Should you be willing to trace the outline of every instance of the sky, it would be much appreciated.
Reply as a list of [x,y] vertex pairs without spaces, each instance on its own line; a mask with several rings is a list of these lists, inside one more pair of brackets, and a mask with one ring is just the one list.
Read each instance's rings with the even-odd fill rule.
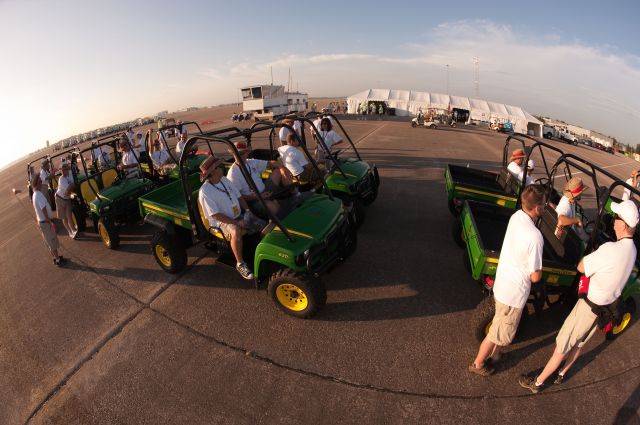
[[447,70],[449,64],[449,94],[474,97],[473,56],[480,58],[479,98],[519,106],[536,115],[551,116],[614,136],[621,142],[635,145],[640,142],[636,129],[640,119],[640,1],[597,1],[459,1],[449,3],[336,1],[309,2],[189,1],[0,0],[0,121],[6,141],[0,152],[0,167],[44,145],[78,133],[166,110],[238,102],[240,86],[270,82],[273,68],[274,83],[286,84],[290,68],[294,87],[312,96],[347,96],[369,88],[386,88],[446,93]]

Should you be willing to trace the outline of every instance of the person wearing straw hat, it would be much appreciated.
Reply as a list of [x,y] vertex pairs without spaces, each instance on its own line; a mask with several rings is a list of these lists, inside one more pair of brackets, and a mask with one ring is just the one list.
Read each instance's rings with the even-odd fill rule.
[[59,241],[56,234],[56,227],[53,221],[52,211],[49,202],[43,192],[39,173],[33,176],[31,183],[34,191],[32,197],[32,203],[34,208],[39,229],[45,243],[49,251],[53,258],[53,263],[57,266],[61,266],[67,261],[58,253],[59,245]]
[[61,166],[61,175],[58,180],[58,186],[55,195],[55,201],[58,218],[61,220],[70,237],[75,239],[77,235],[77,230],[73,224],[72,215],[72,207],[70,195],[74,190],[74,184],[72,176],[70,174],[70,165],[65,161]]
[[218,228],[229,242],[236,261],[236,269],[243,278],[249,280],[253,279],[254,275],[249,267],[243,259],[243,241],[242,236],[246,233],[245,222],[242,217],[243,211],[249,209],[247,204],[234,184],[223,175],[224,167],[222,160],[213,156],[209,156],[200,165],[200,178],[203,183],[199,190],[198,201],[209,224],[210,228]]
[[120,138],[119,145],[122,152],[121,163],[117,167],[122,170],[126,172],[126,178],[138,178],[140,177],[138,160],[133,151],[129,142],[124,138]]
[[614,229],[617,241],[604,243],[596,250],[582,259],[576,269],[585,276],[580,281],[584,289],[580,298],[565,321],[557,336],[555,350],[541,373],[537,376],[523,375],[518,380],[520,385],[534,393],[540,392],[545,386],[545,381],[565,362],[553,384],[561,384],[568,371],[580,355],[583,346],[593,335],[598,327],[598,314],[619,302],[624,287],[633,269],[637,253],[633,237],[640,218],[637,206],[630,200],[612,204],[611,208],[614,213]]
[[525,154],[523,149],[518,148],[513,151],[511,157],[511,161],[507,167],[508,171],[515,177],[521,179],[524,171],[523,167],[523,163],[525,158]]
[[[528,185],[534,184],[534,180],[532,176],[535,166],[533,159],[529,159],[527,163],[527,173],[525,186],[530,186]],[[524,170],[522,173],[518,175],[518,179],[521,181],[523,180],[524,172]]]
[[576,217],[576,207],[577,201],[581,199],[581,195],[588,187],[584,185],[582,179],[578,177],[572,177],[565,185],[563,191],[563,196],[559,202],[555,210],[557,214],[558,219],[555,233],[556,237],[561,238],[565,231],[566,227],[576,226],[581,227],[582,225],[582,221],[580,217]]
[[[270,195],[282,186],[291,185],[293,177],[288,169],[278,161],[270,161],[248,158],[248,154],[252,151],[246,141],[236,141],[234,144],[247,168],[259,192],[264,199],[266,205],[270,212],[275,215],[278,213],[280,207],[278,201],[269,199]],[[240,193],[242,197],[247,203],[250,209],[260,216],[264,217],[268,214],[264,209],[244,177],[238,164],[238,160],[236,159],[227,172],[227,179],[233,183]],[[264,183],[260,175],[268,169],[273,170],[269,177]]]

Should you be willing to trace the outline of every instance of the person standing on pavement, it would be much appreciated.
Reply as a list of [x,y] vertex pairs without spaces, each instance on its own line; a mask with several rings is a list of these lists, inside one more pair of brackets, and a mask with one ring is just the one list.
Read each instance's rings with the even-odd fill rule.
[[637,253],[633,238],[640,217],[636,205],[630,200],[619,203],[612,203],[611,208],[614,213],[614,228],[617,238],[617,242],[607,242],[581,260],[577,268],[588,280],[586,286],[581,279],[581,285],[586,293],[586,297],[580,298],[565,321],[556,338],[556,348],[542,372],[536,377],[524,375],[519,378],[518,384],[536,394],[544,389],[546,380],[565,362],[553,383],[561,384],[568,371],[580,355],[584,345],[593,335],[598,327],[599,317],[608,317],[608,313],[619,301],[624,287],[633,269]]
[[544,190],[540,185],[526,186],[522,193],[522,209],[514,213],[510,218],[501,250],[493,288],[495,303],[495,312],[489,332],[481,344],[475,360],[468,368],[470,372],[483,376],[490,376],[495,370],[492,365],[504,359],[507,354],[502,351],[513,341],[532,286],[542,279],[542,270],[543,237],[535,223],[544,210],[545,201]]
[[57,229],[52,220],[53,217],[51,207],[46,197],[41,190],[41,183],[39,175],[35,175],[32,180],[32,186],[34,190],[32,201],[36,216],[36,220],[44,241],[53,259],[53,263],[58,266],[62,265],[67,261],[58,253],[59,243],[56,233]]
[[51,176],[50,163],[49,159],[44,159],[41,164],[41,169],[39,173],[41,188],[42,193],[46,195],[49,189],[51,181]]
[[74,225],[72,217],[72,205],[70,195],[75,189],[73,179],[70,172],[70,165],[66,162],[61,165],[61,175],[58,180],[58,185],[55,197],[56,208],[58,217],[62,222],[70,237],[74,239],[77,237],[77,230]]

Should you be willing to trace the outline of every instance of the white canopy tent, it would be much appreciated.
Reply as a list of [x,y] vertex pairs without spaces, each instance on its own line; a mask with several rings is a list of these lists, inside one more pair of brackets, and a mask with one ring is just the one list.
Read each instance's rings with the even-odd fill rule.
[[429,108],[467,111],[470,120],[475,120],[488,122],[492,120],[512,123],[516,132],[527,134],[532,133],[536,136],[542,137],[542,129],[543,123],[520,107],[477,99],[436,93],[420,92],[405,90],[369,89],[353,95],[347,98],[348,112],[352,114],[358,113],[361,103],[370,101],[385,102],[389,107],[394,108],[396,116],[404,116],[415,115],[420,109],[424,111]]

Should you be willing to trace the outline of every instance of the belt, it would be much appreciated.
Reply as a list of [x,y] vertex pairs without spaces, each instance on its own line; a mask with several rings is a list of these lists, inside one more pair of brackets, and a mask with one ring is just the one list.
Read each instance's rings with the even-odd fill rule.
[[63,200],[70,200],[70,198],[65,198],[61,196],[56,193],[55,196]]

